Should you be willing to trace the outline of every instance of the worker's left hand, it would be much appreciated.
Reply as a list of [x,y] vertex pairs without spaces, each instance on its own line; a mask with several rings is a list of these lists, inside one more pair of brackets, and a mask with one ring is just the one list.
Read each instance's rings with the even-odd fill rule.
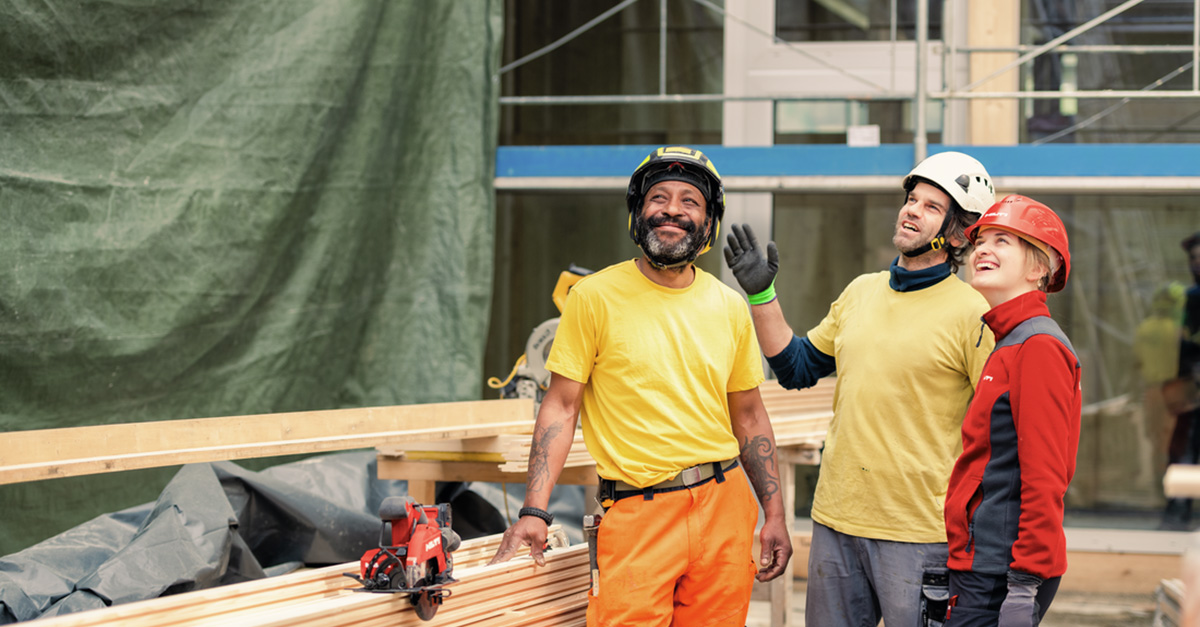
[[1035,598],[1042,579],[1034,575],[1017,571],[1010,570],[1008,574],[1008,591],[999,612],[999,627],[1031,627],[1038,624],[1038,608]]
[[545,559],[543,553],[548,533],[548,526],[544,521],[533,516],[526,516],[521,518],[505,531],[500,546],[488,565],[504,562],[511,558],[522,546],[530,546],[530,555],[538,566],[545,566]]
[[774,242],[768,242],[765,256],[750,226],[733,224],[730,230],[734,232],[727,237],[728,244],[724,249],[725,259],[736,280],[749,297],[767,290],[772,286],[779,267],[778,253]]
[[759,571],[756,575],[756,579],[761,582],[772,580],[783,574],[793,553],[791,537],[783,521],[776,521],[768,520],[764,524],[760,534],[760,540],[762,548]]

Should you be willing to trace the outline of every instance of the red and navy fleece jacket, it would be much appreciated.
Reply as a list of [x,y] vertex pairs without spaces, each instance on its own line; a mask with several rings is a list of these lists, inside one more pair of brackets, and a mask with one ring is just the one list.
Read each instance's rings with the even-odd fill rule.
[[1045,294],[1036,290],[1002,303],[985,314],[983,319],[996,335],[996,346],[985,365],[963,423],[963,451],[953,468],[945,504],[950,569],[1000,575],[1011,569],[1047,578],[1058,577],[1066,571],[1066,550],[1063,523],[1065,493],[1075,470],[1081,418],[1081,370],[1075,350],[1059,326],[1049,316]]

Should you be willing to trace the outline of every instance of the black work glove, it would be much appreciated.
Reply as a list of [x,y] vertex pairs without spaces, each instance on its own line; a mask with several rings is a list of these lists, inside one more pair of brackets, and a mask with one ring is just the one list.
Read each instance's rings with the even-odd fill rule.
[[1038,615],[1039,611],[1035,597],[1043,580],[1035,575],[1011,570],[1007,574],[1007,585],[1008,591],[1000,609],[998,627],[1032,627],[1037,625],[1039,621]]
[[766,256],[760,251],[757,240],[750,226],[733,224],[731,234],[727,236],[728,245],[724,249],[725,259],[739,284],[747,295],[754,296],[771,289],[779,266],[777,249],[774,242],[769,242],[766,249]]

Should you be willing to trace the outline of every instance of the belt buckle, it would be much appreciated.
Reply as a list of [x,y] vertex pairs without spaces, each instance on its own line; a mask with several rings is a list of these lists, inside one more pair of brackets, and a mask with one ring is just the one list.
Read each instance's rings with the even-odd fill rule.
[[700,466],[694,466],[684,469],[680,474],[684,486],[691,486],[702,480],[702,471]]

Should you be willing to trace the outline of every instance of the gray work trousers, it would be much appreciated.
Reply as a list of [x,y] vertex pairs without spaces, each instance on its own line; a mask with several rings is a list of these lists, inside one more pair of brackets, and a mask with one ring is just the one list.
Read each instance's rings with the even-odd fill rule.
[[[882,619],[887,627],[926,627],[923,615],[923,599],[931,595],[930,585],[922,586],[926,572],[946,581],[948,551],[946,543],[909,543],[861,538],[840,533],[814,521],[809,558],[805,624],[817,627],[876,627]],[[944,601],[949,589],[937,585],[932,594]],[[928,624],[940,625],[940,621]]]

